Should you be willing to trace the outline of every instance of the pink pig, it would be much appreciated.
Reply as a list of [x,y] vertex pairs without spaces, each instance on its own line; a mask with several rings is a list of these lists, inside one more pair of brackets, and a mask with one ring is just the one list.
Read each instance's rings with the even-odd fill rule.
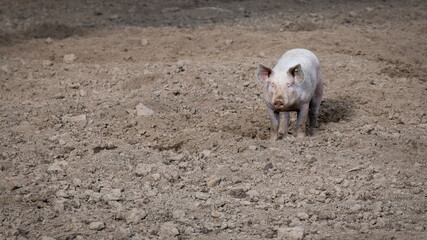
[[306,134],[306,129],[305,125],[307,114],[309,117],[309,124],[310,128],[317,127],[317,122],[319,107],[322,99],[323,91],[323,81],[322,74],[318,59],[311,51],[304,49],[293,49],[286,52],[279,60],[276,66],[272,69],[259,64],[257,78],[264,88],[264,97],[272,126],[271,131],[271,140],[277,140],[280,134],[286,136],[290,117],[290,111],[297,111],[296,131],[295,135],[303,138]]

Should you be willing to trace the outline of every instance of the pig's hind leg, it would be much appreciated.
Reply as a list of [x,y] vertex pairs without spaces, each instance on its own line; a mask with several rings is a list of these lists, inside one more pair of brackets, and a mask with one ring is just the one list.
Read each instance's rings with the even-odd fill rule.
[[312,131],[315,130],[312,128],[317,128],[318,126],[318,117],[319,109],[321,102],[323,94],[323,78],[322,73],[320,69],[320,67],[317,68],[317,72],[316,87],[315,92],[310,102],[309,107],[309,125]]

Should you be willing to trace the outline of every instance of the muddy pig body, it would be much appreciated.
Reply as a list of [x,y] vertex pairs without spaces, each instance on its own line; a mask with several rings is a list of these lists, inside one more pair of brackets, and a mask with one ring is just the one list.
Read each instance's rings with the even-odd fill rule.
[[280,134],[286,136],[288,129],[291,110],[297,112],[296,130],[295,135],[301,137],[306,136],[306,118],[309,117],[309,124],[310,128],[317,127],[317,120],[319,108],[323,93],[323,78],[318,59],[311,51],[304,49],[293,49],[288,51],[281,57],[276,65],[273,69],[260,64],[258,68],[257,77],[258,81],[263,85],[264,91],[264,97],[272,126],[271,131],[271,140],[277,140]]

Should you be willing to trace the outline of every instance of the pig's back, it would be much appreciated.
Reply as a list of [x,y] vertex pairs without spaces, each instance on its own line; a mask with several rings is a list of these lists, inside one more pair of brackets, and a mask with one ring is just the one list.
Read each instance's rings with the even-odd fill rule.
[[277,64],[274,68],[275,71],[286,71],[290,68],[293,67],[298,64],[301,64],[303,71],[308,72],[316,71],[316,69],[319,64],[317,57],[311,51],[304,49],[293,49],[288,51],[284,54],[282,56],[279,60]]

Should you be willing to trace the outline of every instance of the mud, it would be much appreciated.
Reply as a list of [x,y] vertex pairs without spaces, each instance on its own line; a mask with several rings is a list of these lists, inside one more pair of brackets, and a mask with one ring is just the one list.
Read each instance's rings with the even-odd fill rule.
[[[425,1],[184,1],[55,1],[20,1],[0,2],[0,239],[325,239],[425,239],[427,222],[426,167],[427,132],[426,101],[427,5]],[[297,47],[306,48],[314,52],[321,63],[325,84],[324,98],[320,108],[319,127],[314,134],[303,139],[288,137],[275,142],[268,141],[270,123],[255,74],[258,63],[272,66],[285,51]],[[294,130],[295,115],[291,115],[290,133]]]

